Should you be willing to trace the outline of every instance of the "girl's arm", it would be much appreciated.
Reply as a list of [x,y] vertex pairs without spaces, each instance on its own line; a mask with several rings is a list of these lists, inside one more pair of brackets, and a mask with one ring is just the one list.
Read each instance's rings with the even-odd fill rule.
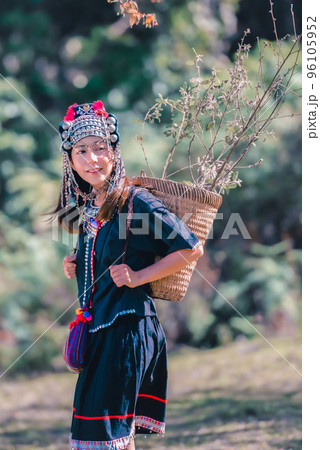
[[170,275],[180,270],[203,255],[203,246],[201,245],[194,250],[186,249],[176,251],[164,257],[155,263],[145,268],[138,271],[133,271],[128,265],[124,264],[110,266],[110,273],[113,280],[118,287],[125,285],[132,288],[151,282]]

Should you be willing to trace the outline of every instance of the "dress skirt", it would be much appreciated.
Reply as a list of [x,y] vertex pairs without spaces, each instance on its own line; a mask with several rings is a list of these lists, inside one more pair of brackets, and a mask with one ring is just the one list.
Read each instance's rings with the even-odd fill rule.
[[130,441],[136,433],[154,433],[163,434],[165,430],[165,418],[167,383],[167,361],[165,336],[161,325],[156,316],[141,317],[134,315],[125,315],[120,317],[110,326],[89,334],[86,356],[87,360],[83,371],[79,375],[75,391],[70,441],[70,449],[75,450],[115,450],[126,449]]

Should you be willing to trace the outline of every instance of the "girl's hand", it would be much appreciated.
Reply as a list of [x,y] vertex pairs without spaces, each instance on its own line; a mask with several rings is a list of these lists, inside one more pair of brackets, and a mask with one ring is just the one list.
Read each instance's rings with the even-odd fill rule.
[[76,258],[76,254],[72,254],[72,255],[65,256],[63,259],[63,268],[65,276],[69,279],[71,279],[75,277],[76,275],[76,264],[75,262]]
[[125,285],[132,288],[137,287],[139,284],[137,274],[137,272],[133,271],[128,265],[124,264],[120,264],[118,265],[114,265],[110,266],[110,274],[117,287],[121,287],[121,286]]

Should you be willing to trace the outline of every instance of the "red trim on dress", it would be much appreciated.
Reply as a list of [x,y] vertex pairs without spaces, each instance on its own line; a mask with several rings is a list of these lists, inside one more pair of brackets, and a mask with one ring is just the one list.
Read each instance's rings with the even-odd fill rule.
[[84,416],[74,415],[75,418],[82,419],[90,420],[111,419],[121,419],[129,417],[134,417],[134,414],[128,414],[126,415],[106,416],[100,416],[102,417],[96,416],[98,417],[92,417]]
[[98,223],[92,246],[91,255],[91,278],[92,284],[93,284],[89,301],[89,308],[92,308],[92,297],[95,290],[94,270],[94,265],[93,256],[95,252],[95,245],[98,233],[100,227],[102,222],[98,221]]
[[152,395],[142,394],[138,394],[138,397],[146,397],[151,398],[158,401],[165,403],[167,403],[167,400],[162,399]]

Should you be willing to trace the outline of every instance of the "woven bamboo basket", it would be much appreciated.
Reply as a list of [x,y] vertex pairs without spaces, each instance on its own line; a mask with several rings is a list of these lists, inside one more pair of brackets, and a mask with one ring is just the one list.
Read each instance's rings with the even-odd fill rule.
[[[222,197],[218,194],[209,191],[205,189],[190,186],[169,180],[165,180],[151,177],[141,176],[133,179],[135,185],[147,188],[158,198],[163,202],[167,209],[181,219],[187,214],[191,215],[185,222],[188,227],[197,237],[204,244],[211,229],[218,210],[222,202]],[[152,291],[152,297],[171,301],[181,301],[185,295],[190,282],[191,276],[198,261],[194,261],[183,269],[169,276],[150,283]],[[156,261],[162,258],[156,257]]]

